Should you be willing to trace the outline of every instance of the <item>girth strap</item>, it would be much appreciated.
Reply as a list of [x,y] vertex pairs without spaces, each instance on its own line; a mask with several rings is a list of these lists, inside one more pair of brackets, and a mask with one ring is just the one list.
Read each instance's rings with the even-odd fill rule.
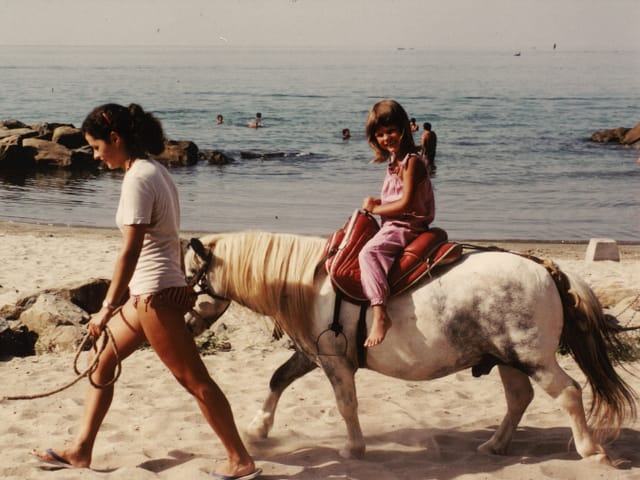
[[[366,326],[366,315],[368,307],[368,303],[360,303],[360,310],[356,334],[356,345],[358,361],[358,368],[366,368],[366,348],[363,346],[367,335]],[[340,290],[336,290],[333,319],[329,329],[334,332],[336,337],[342,333],[343,333],[343,328],[340,322],[340,317],[341,305],[344,298],[344,294]]]

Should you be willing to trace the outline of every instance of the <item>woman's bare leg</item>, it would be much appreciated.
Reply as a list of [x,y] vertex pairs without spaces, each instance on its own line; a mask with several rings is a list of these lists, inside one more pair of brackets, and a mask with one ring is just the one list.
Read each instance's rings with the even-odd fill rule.
[[[58,455],[75,467],[90,467],[93,448],[97,434],[111,404],[113,396],[114,386],[101,389],[89,385],[83,406],[80,428],[73,442],[63,448],[52,450]],[[120,360],[124,360],[143,343],[144,337],[136,312],[131,303],[127,302],[123,309],[108,321],[108,326],[114,337]],[[116,358],[110,342],[100,357],[98,368],[92,375],[92,380],[98,385],[106,383],[113,378],[116,365]],[[45,451],[41,452],[35,450],[31,453],[44,460],[52,460],[51,455]]]
[[206,420],[219,437],[227,453],[227,463],[219,469],[218,473],[237,476],[246,475],[255,471],[255,465],[244,445],[237,429],[229,402],[222,391],[210,376],[199,354],[193,338],[186,327],[183,315],[175,309],[163,307],[154,308],[141,302],[138,308],[138,316],[144,332],[151,345],[161,359],[184,388],[195,397]]

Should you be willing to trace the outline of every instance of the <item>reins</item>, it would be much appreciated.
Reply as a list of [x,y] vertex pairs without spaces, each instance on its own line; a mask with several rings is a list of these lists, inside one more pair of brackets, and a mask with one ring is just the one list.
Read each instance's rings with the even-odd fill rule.
[[[82,379],[87,377],[90,383],[94,388],[103,389],[110,387],[118,380],[122,371],[121,361],[115,340],[111,331],[106,325],[102,334],[91,346],[94,351],[94,358],[88,367],[82,371],[78,368],[79,357],[84,350],[87,343],[91,337],[89,333],[85,334],[76,351],[73,363],[73,367],[76,377],[66,384],[58,388],[44,392],[35,394],[13,395],[0,397],[0,402],[4,400],[29,400],[47,397],[63,391],[74,385]],[[200,290],[197,295],[206,294],[216,299],[228,301],[228,299],[212,291],[208,285],[206,279],[206,273],[211,265],[212,257],[211,251],[207,251],[203,248],[198,248],[197,242],[193,238],[189,245],[194,251],[204,262],[203,266],[189,283],[190,287],[198,286]],[[100,356],[107,347],[110,339],[116,362],[114,377],[104,384],[99,384],[94,381],[91,376],[97,369],[99,362]],[[122,309],[120,307],[114,311],[112,316],[117,314]],[[102,339],[100,347],[95,346]]]
[[[67,389],[75,384],[83,378],[88,377],[89,381],[93,387],[100,389],[104,389],[113,385],[118,379],[122,370],[119,354],[113,335],[110,329],[105,326],[103,333],[98,339],[103,338],[99,348],[95,345],[99,342],[93,342],[92,348],[94,351],[94,359],[84,371],[79,371],[78,364],[79,358],[88,340],[91,338],[88,332],[84,337],[77,349],[73,363],[73,369],[77,376],[70,382],[56,389],[36,394],[26,395],[17,395],[0,397],[0,400],[28,400],[47,397],[55,394]],[[106,348],[110,339],[116,360],[116,369],[113,378],[104,384],[98,384],[90,377],[97,369],[99,362],[100,356]],[[114,314],[121,310],[117,309]]]

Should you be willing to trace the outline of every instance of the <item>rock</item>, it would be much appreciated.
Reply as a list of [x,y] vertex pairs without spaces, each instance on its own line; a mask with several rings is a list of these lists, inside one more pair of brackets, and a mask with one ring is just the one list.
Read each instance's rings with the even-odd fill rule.
[[640,147],[640,123],[632,128],[621,127],[613,129],[602,130],[595,132],[591,135],[591,140],[596,142],[605,143],[618,143],[623,145],[627,145]]
[[66,147],[48,140],[44,140],[37,138],[28,138],[23,140],[23,146],[27,152],[33,159],[37,167],[62,167],[67,168],[72,166],[72,151]]
[[161,154],[156,156],[155,158],[166,166],[170,167],[179,166],[185,166],[197,164],[199,150],[196,144],[191,141],[167,141],[165,145],[165,150]]
[[54,131],[58,128],[63,127],[69,127],[73,128],[75,127],[71,124],[55,123],[44,122],[31,125],[31,128],[38,132],[38,138],[45,140],[52,140]]
[[33,168],[35,165],[35,161],[33,157],[27,154],[22,144],[22,136],[17,135],[0,138],[0,168]]
[[591,139],[593,141],[603,143],[613,143],[611,142],[621,143],[622,139],[629,130],[628,128],[620,127],[618,128],[598,131],[592,134]]
[[293,155],[285,152],[261,152],[241,151],[240,155],[242,159],[263,159],[261,160],[276,158],[283,158],[288,157]]
[[89,320],[89,314],[71,302],[56,295],[44,293],[38,296],[34,304],[22,312],[19,320],[38,336],[35,346],[36,353],[64,351],[75,351],[83,338],[86,330],[82,325]]
[[38,339],[35,345],[35,352],[38,354],[53,352],[75,352],[86,335],[86,329],[82,327],[74,325],[64,325],[44,332]]
[[199,152],[199,157],[200,159],[208,162],[208,164],[215,165],[224,165],[234,162],[233,158],[220,151],[210,151],[203,151]]
[[10,120],[6,120],[0,121],[0,130],[5,129],[10,129],[25,128],[28,126],[27,125],[17,120],[13,119],[8,119]]
[[35,354],[35,344],[37,339],[37,335],[29,330],[25,325],[18,322],[10,322],[3,318],[0,318],[0,357],[3,358],[19,356],[18,357],[30,356]]
[[90,313],[94,313],[100,310],[102,302],[105,296],[111,280],[103,279],[92,279],[82,282],[69,284],[58,288],[45,290],[43,293],[53,295],[71,302],[79,307],[83,310]]
[[73,169],[98,169],[103,163],[99,160],[95,160],[93,154],[93,150],[90,146],[86,145],[71,151],[71,161]]
[[81,130],[72,126],[64,126],[61,126],[54,129],[51,140],[70,149],[76,149],[88,145]]
[[25,127],[26,128],[4,129],[0,128],[0,139],[8,137],[17,137],[21,139],[24,138],[36,137],[40,134],[38,131],[31,128]]
[[603,238],[591,238],[586,251],[585,258],[586,261],[600,261],[605,260],[618,261],[620,260],[618,248],[617,244],[615,240]]
[[63,325],[80,325],[87,322],[90,319],[88,313],[70,301],[57,295],[46,293],[39,294],[34,304],[22,312],[19,318],[30,330],[40,334],[46,329]]
[[626,132],[622,139],[622,143],[626,145],[631,145],[640,142],[640,122],[637,125],[630,129]]

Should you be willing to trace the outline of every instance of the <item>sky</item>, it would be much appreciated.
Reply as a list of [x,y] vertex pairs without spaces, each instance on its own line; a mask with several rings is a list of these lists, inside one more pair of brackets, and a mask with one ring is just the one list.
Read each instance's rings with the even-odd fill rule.
[[0,46],[13,45],[171,45],[265,47],[330,47],[351,48],[374,47],[433,49],[481,48],[518,50],[551,48],[554,43],[563,50],[634,50],[640,48],[640,0],[26,0],[0,0]]

